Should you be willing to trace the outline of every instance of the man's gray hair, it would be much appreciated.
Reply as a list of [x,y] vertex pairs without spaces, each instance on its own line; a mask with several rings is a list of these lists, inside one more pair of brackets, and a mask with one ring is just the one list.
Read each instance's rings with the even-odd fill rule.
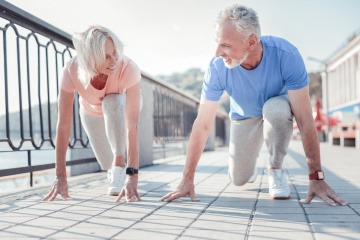
[[122,58],[123,50],[123,44],[117,36],[113,32],[106,28],[101,26],[90,26],[87,30],[81,33],[74,33],[72,39],[75,49],[77,53],[78,69],[78,75],[79,79],[85,87],[89,84],[92,78],[99,74],[97,71],[97,67],[104,63],[105,59],[105,45],[107,38],[112,40],[120,60]]
[[234,4],[224,9],[224,10],[219,13],[216,24],[216,28],[217,32],[222,23],[227,20],[232,20],[235,25],[239,33],[246,39],[253,34],[257,37],[258,41],[260,41],[261,34],[261,30],[259,20],[257,14],[253,9],[240,4]]

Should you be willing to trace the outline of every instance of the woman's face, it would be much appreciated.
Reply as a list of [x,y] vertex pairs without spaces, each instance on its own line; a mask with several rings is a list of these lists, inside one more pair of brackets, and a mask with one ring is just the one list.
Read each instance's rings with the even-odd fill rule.
[[108,38],[105,43],[105,59],[104,63],[99,66],[98,67],[97,69],[99,73],[106,75],[109,75],[113,73],[116,69],[118,65],[118,54],[114,45],[113,41],[109,38]]

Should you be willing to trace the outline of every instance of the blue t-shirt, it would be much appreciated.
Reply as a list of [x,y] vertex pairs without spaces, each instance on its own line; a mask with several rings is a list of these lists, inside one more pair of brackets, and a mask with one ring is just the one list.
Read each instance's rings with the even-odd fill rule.
[[303,60],[297,48],[284,39],[271,36],[263,36],[261,39],[263,50],[262,58],[259,66],[252,70],[247,70],[240,66],[230,69],[225,66],[223,61],[219,56],[212,59],[204,78],[201,97],[206,100],[215,101],[220,100],[222,94],[225,90],[230,98],[230,111],[229,115],[231,119],[244,119],[254,117],[261,116],[264,103],[269,99],[273,97],[287,94],[287,90],[294,90],[302,88],[308,85],[309,80]]

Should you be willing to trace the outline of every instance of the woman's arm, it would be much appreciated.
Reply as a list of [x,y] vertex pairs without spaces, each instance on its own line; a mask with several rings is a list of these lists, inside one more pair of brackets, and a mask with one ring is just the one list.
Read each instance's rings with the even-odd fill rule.
[[[127,166],[137,169],[139,168],[139,147],[138,126],[140,110],[140,102],[141,96],[140,87],[140,83],[139,83],[126,90],[126,105],[125,116],[127,139]],[[138,178],[138,173],[133,175],[128,175],[126,180],[125,187],[120,194],[116,200],[116,201],[120,201],[124,195],[127,201],[132,201],[132,198],[137,198],[137,200],[140,200],[137,190]]]
[[138,127],[140,111],[140,82],[127,90],[126,95],[126,106],[125,117],[127,137],[127,154],[128,152],[127,163],[128,167],[132,167],[138,169],[139,167],[139,146],[138,131]]
[[74,93],[69,93],[63,90],[61,90],[59,94],[58,101],[58,118],[56,134],[56,144],[55,148],[56,156],[56,177],[52,188],[48,195],[43,198],[44,201],[53,201],[59,193],[64,199],[69,198],[67,182],[66,171],[66,154],[68,146],[73,114],[73,109]]

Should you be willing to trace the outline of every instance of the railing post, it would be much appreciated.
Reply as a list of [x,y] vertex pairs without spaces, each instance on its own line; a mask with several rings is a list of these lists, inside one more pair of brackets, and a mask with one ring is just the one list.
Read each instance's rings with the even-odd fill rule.
[[[32,164],[31,161],[31,150],[27,150],[28,165],[30,168]],[[30,187],[33,187],[33,172],[31,171],[29,171],[30,177]]]
[[139,131],[139,154],[140,166],[144,166],[153,164],[153,153],[154,131],[154,97],[153,90],[154,86],[148,81],[142,78],[141,84],[143,103],[142,108],[140,113],[139,126],[138,125]]

